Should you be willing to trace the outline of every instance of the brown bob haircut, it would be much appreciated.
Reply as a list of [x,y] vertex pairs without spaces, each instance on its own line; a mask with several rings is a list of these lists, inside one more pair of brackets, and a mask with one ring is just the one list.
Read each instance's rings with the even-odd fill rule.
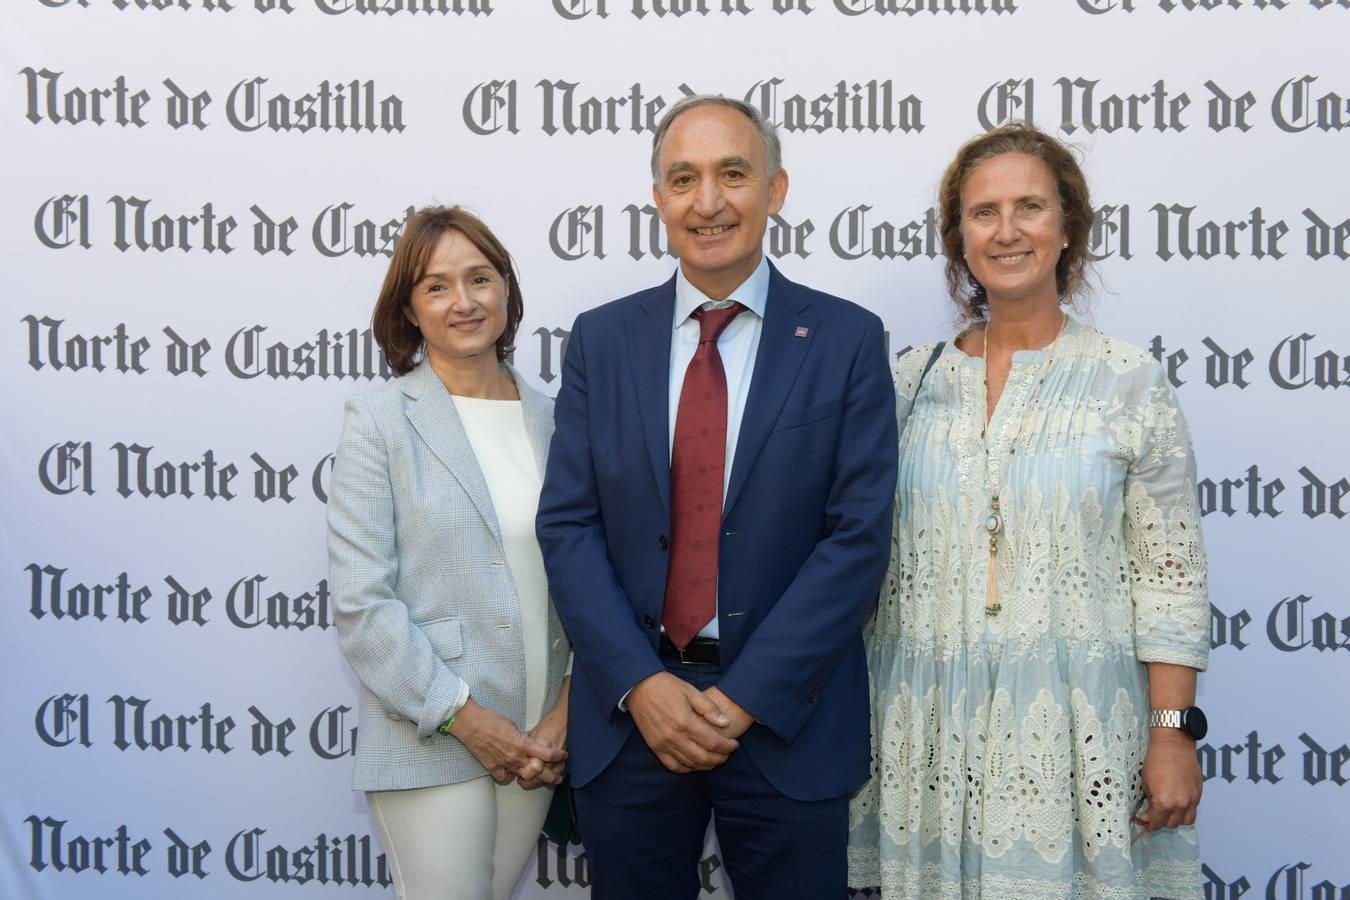
[[372,315],[372,332],[391,369],[398,375],[406,374],[416,365],[424,348],[424,339],[419,329],[407,316],[413,288],[425,273],[429,258],[442,235],[451,231],[461,232],[485,257],[507,284],[507,319],[505,329],[496,344],[497,360],[504,360],[514,349],[514,338],[523,316],[523,298],[512,258],[492,231],[480,219],[458,206],[422,208],[409,218],[397,243]]
[[1062,251],[1055,268],[1057,292],[1062,304],[1076,299],[1085,294],[1091,259],[1089,240],[1094,214],[1085,177],[1072,151],[1065,144],[1028,123],[1012,122],[974,138],[961,147],[943,175],[938,196],[940,234],[946,259],[945,273],[949,294],[960,308],[963,321],[982,321],[988,316],[988,298],[984,287],[977,281],[965,260],[961,227],[962,221],[961,194],[967,179],[978,165],[994,157],[1008,153],[1021,153],[1041,161],[1047,168],[1056,186],[1068,246]]

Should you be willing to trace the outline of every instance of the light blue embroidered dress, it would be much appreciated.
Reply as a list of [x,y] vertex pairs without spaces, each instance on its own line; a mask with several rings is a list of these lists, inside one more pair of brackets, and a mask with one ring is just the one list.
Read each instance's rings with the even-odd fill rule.
[[[1046,900],[1050,898],[1200,898],[1199,851],[1194,827],[1160,831],[1132,843],[1130,819],[1142,800],[1141,769],[1148,742],[1148,661],[1206,668],[1209,610],[1191,441],[1174,392],[1152,357],[1070,318],[1054,350],[1018,351],[985,437],[984,362],[948,345],[915,395],[931,345],[904,355],[894,367],[901,431],[896,520],[889,571],[867,646],[872,680],[873,777],[851,804],[850,884],[883,888],[883,898]],[[997,487],[1004,524],[995,561],[1002,611],[992,617],[985,612],[991,557],[985,522]]]

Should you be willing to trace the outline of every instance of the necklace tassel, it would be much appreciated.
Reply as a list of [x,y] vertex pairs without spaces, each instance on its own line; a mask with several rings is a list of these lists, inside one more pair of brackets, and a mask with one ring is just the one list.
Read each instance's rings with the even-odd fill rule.
[[997,545],[997,534],[990,534],[990,552],[987,579],[986,605],[985,609],[986,615],[993,616],[997,615],[1002,609],[999,597],[998,580]]

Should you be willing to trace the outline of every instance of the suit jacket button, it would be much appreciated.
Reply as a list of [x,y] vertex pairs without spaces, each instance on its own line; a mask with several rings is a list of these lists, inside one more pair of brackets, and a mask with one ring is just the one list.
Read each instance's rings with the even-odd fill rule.
[[655,626],[655,622],[654,618],[650,615],[644,615],[643,620],[645,626],[649,629],[653,629]]
[[563,642],[560,638],[553,641],[553,649],[555,653],[561,652],[563,647]]
[[808,702],[815,705],[820,699],[823,692],[822,684],[818,683],[813,685],[808,695]]
[[664,534],[660,534],[657,543],[659,550],[664,551],[668,551],[669,544],[668,537]]

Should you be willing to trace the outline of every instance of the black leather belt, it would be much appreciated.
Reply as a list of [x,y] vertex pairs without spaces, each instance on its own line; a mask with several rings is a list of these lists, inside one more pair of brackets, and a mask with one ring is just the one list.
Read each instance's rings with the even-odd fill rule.
[[707,664],[716,665],[720,663],[720,643],[718,639],[697,636],[682,650],[676,647],[666,633],[662,632],[660,636],[659,653],[663,657],[674,658],[685,664]]

